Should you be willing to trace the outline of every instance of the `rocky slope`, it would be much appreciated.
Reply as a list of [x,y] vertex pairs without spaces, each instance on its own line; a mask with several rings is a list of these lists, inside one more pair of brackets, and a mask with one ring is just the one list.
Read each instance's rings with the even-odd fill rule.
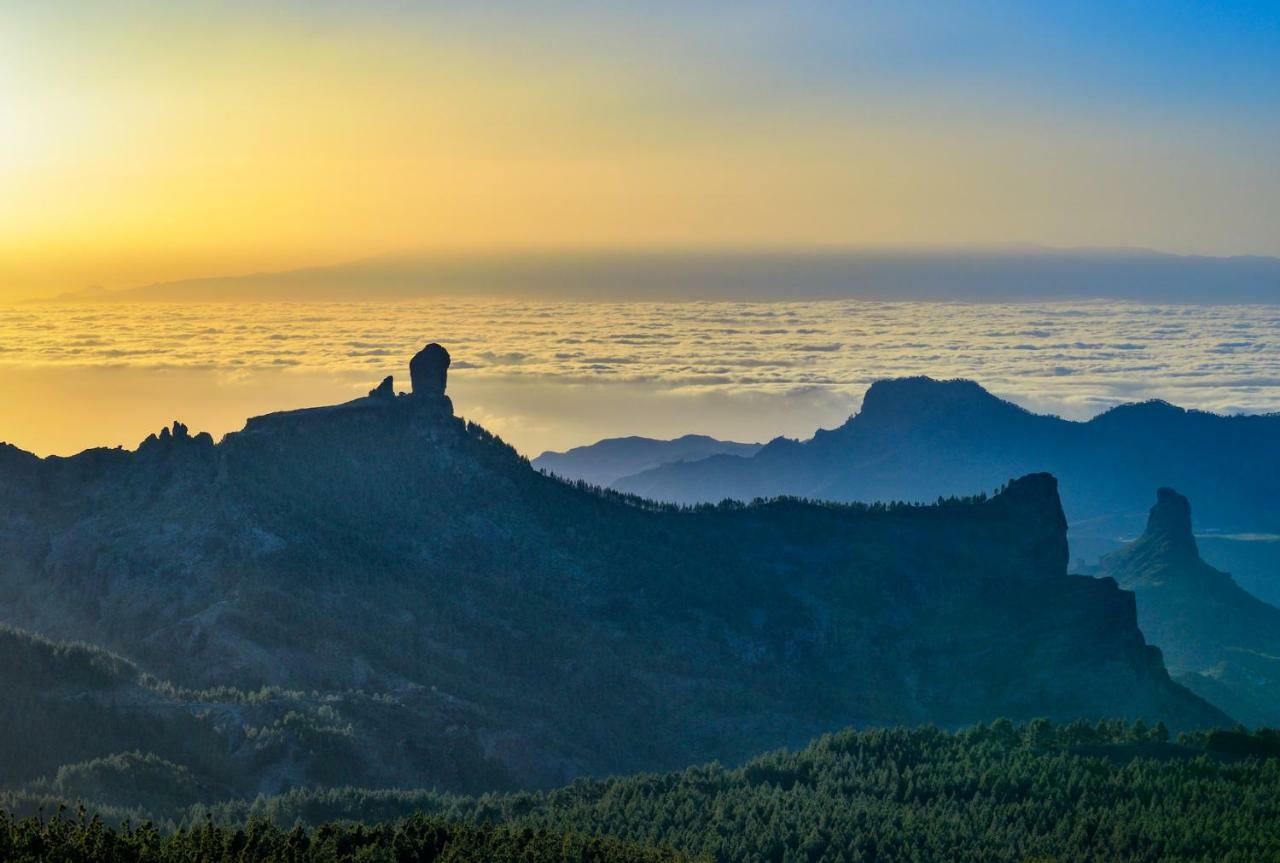
[[931,506],[838,506],[786,500],[688,511],[581,489],[541,474],[499,439],[453,415],[442,368],[414,365],[415,393],[397,395],[389,382],[348,404],[258,417],[218,444],[177,424],[133,451],[105,450],[41,460],[11,448],[0,452],[0,619],[56,638],[92,641],[193,695],[180,710],[211,715],[265,686],[296,693],[242,727],[280,727],[281,748],[246,765],[242,785],[347,782],[457,786],[553,783],[575,775],[673,767],[709,757],[733,760],[843,725],[933,722],[950,725],[991,718],[1141,716],[1182,728],[1225,722],[1226,717],[1171,681],[1137,626],[1132,598],[1107,580],[1067,576],[1066,526],[1052,476],[1029,474],[990,499],[954,500]]
[[1172,489],[1161,488],[1142,537],[1103,559],[1098,571],[1136,594],[1140,627],[1149,639],[1161,646],[1170,669],[1193,690],[1227,709],[1234,717],[1253,725],[1280,726],[1280,610],[1248,594],[1229,576],[1202,561],[1192,529],[1191,508],[1187,499]]

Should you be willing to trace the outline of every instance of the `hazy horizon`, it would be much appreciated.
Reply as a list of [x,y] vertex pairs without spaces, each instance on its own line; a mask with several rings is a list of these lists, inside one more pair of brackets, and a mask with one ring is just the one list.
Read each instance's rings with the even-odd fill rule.
[[1208,304],[1270,302],[1280,298],[1280,258],[1250,255],[1228,257],[1174,254],[1145,249],[1113,248],[1058,248],[1025,244],[1000,246],[840,248],[684,248],[530,249],[464,253],[395,253],[326,265],[267,272],[210,275],[110,290],[99,287],[28,298],[24,302],[138,301],[167,302],[287,301],[295,302],[406,300],[427,298],[601,301],[779,301],[843,299],[1033,302],[1099,299]]

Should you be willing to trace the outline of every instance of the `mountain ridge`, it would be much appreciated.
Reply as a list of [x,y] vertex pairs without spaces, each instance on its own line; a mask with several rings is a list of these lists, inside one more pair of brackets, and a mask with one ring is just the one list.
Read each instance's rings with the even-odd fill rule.
[[[1119,546],[1118,537],[1138,534],[1152,488],[1179,487],[1196,500],[1216,554],[1221,553],[1229,535],[1280,533],[1280,414],[1222,416],[1154,401],[1116,406],[1087,421],[1074,421],[1032,412],[999,398],[972,381],[943,381],[917,377],[876,382],[869,388],[862,409],[837,428],[819,431],[805,442],[778,438],[751,457],[723,456],[657,467],[616,481],[612,488],[657,499],[685,503],[764,497],[779,494],[844,501],[899,500],[919,502],[996,486],[1010,476],[1043,469],[1060,478],[1064,505],[1072,525],[1073,555],[1091,560]],[[1253,543],[1258,553],[1246,572],[1248,589],[1266,598],[1280,598],[1280,588],[1261,543]]]
[[285,782],[353,782],[471,788],[489,781],[547,786],[579,775],[679,767],[700,759],[735,760],[839,726],[934,722],[953,726],[991,718],[1142,716],[1177,728],[1222,724],[1228,717],[1172,681],[1138,628],[1132,597],[1107,580],[1067,575],[1066,525],[1053,476],[1032,474],[1010,481],[999,494],[910,506],[816,504],[786,497],[762,503],[681,509],[546,477],[494,435],[456,416],[443,387],[425,392],[397,393],[388,382],[346,404],[264,415],[217,442],[178,423],[132,450],[90,450],[75,457],[32,460],[11,452],[0,469],[0,620],[50,637],[100,644],[183,691],[283,689],[318,693],[303,700],[275,699],[259,721],[271,729],[293,712],[310,718],[303,731],[270,730],[265,766],[235,780],[269,793]]
[[677,461],[698,460],[709,456],[722,454],[751,455],[761,449],[761,444],[719,440],[706,435],[687,434],[673,439],[661,440],[639,436],[630,436],[604,439],[590,445],[575,447],[562,452],[546,451],[530,461],[533,466],[569,480],[582,480],[595,485],[608,486],[625,476]]

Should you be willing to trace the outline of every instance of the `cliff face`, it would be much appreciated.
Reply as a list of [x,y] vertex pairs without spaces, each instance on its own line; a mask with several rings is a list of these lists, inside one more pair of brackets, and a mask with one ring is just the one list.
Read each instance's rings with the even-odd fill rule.
[[1280,610],[1243,591],[1228,574],[1214,569],[1201,559],[1192,529],[1191,507],[1188,499],[1170,488],[1160,488],[1144,532],[1135,542],[1101,560],[1100,571],[1136,594],[1139,620],[1143,632],[1163,649],[1171,670],[1195,691],[1221,705],[1242,722],[1260,725],[1280,724]]
[[[473,787],[479,776],[503,775],[520,782],[551,783],[579,773],[651,769],[711,758],[736,759],[847,724],[922,722],[957,724],[992,718],[1142,716],[1182,727],[1214,724],[1226,718],[1172,682],[1137,628],[1131,596],[1106,581],[1066,576],[1065,522],[1052,476],[1027,475],[990,500],[951,501],[928,507],[832,506],[793,501],[679,511],[580,490],[538,473],[500,440],[457,418],[444,394],[389,395],[382,388],[349,404],[261,417],[219,443],[175,431],[133,452],[92,451],[70,459],[24,460],[0,478],[0,618],[50,635],[98,643],[181,685],[279,686],[336,693],[357,690],[384,700],[344,706],[362,738],[364,780]],[[443,743],[459,755],[446,773],[437,757],[409,758]]]

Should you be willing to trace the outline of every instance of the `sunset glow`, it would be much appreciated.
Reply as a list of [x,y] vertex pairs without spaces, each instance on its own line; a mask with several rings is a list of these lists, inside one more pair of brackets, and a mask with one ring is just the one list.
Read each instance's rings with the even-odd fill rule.
[[196,4],[66,2],[5,7],[0,38],[0,299],[330,263],[402,250],[554,247],[855,246],[1021,243],[1139,246],[1209,254],[1278,253],[1277,196],[1276,25],[1226,11],[1163,8],[1158,12],[1094,10],[1052,17],[1035,4],[901,11],[869,6],[664,8],[646,16],[621,8],[554,5],[537,14],[507,5],[462,11],[410,4]]

